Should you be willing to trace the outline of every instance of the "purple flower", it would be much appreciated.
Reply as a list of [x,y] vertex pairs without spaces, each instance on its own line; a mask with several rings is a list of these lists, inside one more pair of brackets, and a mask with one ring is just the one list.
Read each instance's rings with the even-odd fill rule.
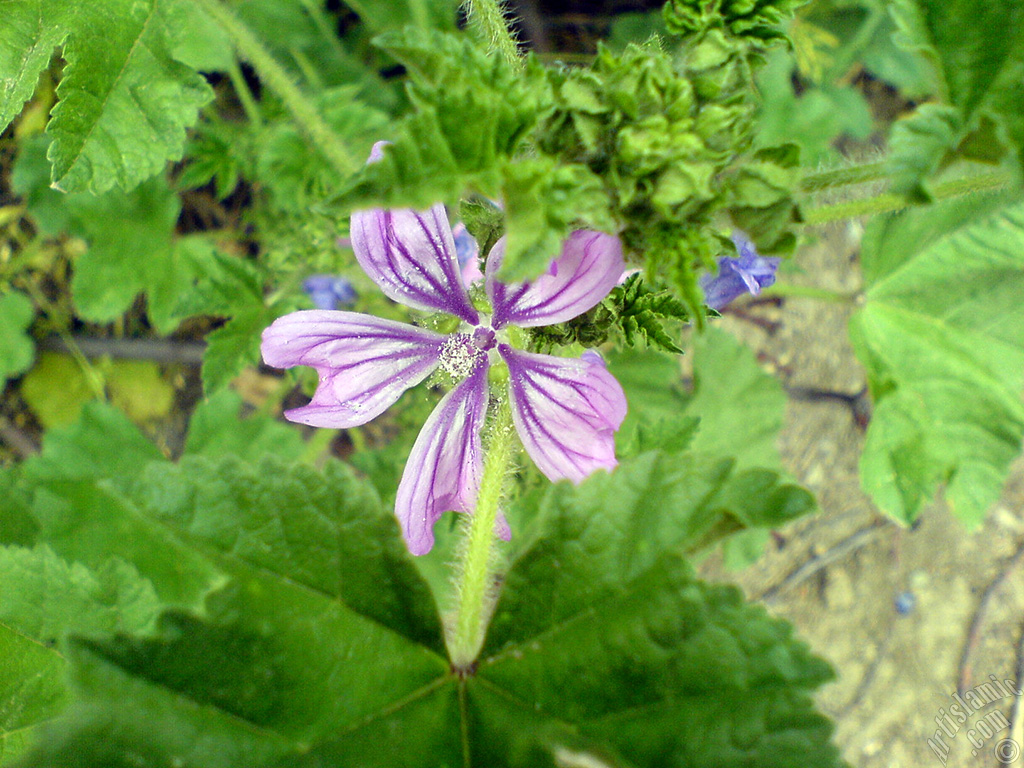
[[332,309],[353,304],[357,298],[357,294],[351,283],[346,279],[339,276],[318,274],[311,276],[304,281],[302,286],[304,291],[310,298],[316,307],[323,309]]
[[739,257],[722,256],[718,259],[718,276],[705,275],[700,278],[699,283],[704,292],[706,305],[712,309],[718,310],[746,292],[758,295],[761,289],[772,285],[776,278],[775,274],[781,259],[773,257],[764,258],[758,254],[754,245],[742,232],[735,230],[731,236],[739,252]]
[[[426,554],[434,546],[433,525],[446,510],[473,512],[484,466],[481,438],[489,397],[488,367],[500,361],[506,364],[514,424],[528,454],[550,480],[568,479],[577,483],[597,469],[611,470],[616,464],[613,435],[626,414],[624,392],[595,351],[576,359],[529,353],[511,345],[509,326],[532,327],[561,323],[591,309],[614,287],[624,267],[619,239],[597,232],[578,230],[567,239],[551,270],[531,282],[506,284],[495,278],[505,252],[504,238],[493,247],[486,266],[485,285],[493,313],[488,317],[473,307],[460,276],[455,243],[443,204],[425,211],[373,209],[352,214],[352,247],[361,266],[391,299],[418,309],[443,311],[462,320],[459,329],[447,336],[410,325],[351,312],[315,310],[296,312],[279,318],[263,333],[263,359],[274,367],[313,366],[321,378],[310,404],[285,412],[288,419],[317,427],[346,428],[367,423],[393,404],[403,392],[441,368],[459,383],[439,402],[415,441],[397,492],[395,511],[411,552]],[[508,529],[501,520],[499,532],[508,538]]]

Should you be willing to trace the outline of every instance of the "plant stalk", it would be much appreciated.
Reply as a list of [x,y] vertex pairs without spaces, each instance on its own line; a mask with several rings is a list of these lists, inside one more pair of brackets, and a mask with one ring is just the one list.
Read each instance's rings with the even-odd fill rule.
[[800,189],[807,192],[815,192],[834,187],[858,184],[886,178],[888,165],[884,160],[871,163],[841,167],[817,172],[807,173],[800,181]]
[[[804,219],[806,224],[818,224],[840,220],[893,212],[912,207],[915,203],[905,195],[889,193],[885,193],[877,196],[859,199],[811,209],[804,212]],[[1008,186],[1012,181],[1012,177],[1006,173],[990,173],[953,180],[935,185],[931,190],[934,200],[941,200],[977,192],[992,191]]]
[[517,439],[513,428],[509,398],[504,395],[491,421],[482,479],[475,512],[469,521],[456,583],[456,607],[454,619],[449,627],[448,638],[449,654],[454,667],[460,670],[469,669],[481,650],[495,595],[494,577],[497,560],[495,526],[505,480],[515,449]]
[[350,175],[360,168],[361,164],[346,151],[344,143],[324,121],[313,104],[302,92],[289,75],[251,31],[241,22],[233,12],[216,0],[195,0],[224,30],[231,39],[239,55],[253,67],[263,83],[281,99],[293,118],[314,145],[318,148],[337,171],[344,176]]
[[500,0],[464,0],[463,9],[466,14],[469,27],[478,37],[484,40],[510,63],[517,65],[521,63],[518,46],[509,28],[505,11]]

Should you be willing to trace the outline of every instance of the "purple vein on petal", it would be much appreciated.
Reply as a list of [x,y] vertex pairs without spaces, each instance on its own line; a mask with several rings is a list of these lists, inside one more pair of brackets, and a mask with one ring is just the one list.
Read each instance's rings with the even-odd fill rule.
[[445,311],[474,324],[479,320],[462,284],[457,267],[454,242],[443,205],[439,204],[424,212],[403,209],[391,210],[375,209],[353,213],[351,221],[352,247],[361,266],[389,297],[398,302],[420,309]]
[[540,470],[551,480],[569,479],[577,483],[596,469],[612,469],[617,464],[614,454],[614,433],[625,417],[626,403],[622,388],[601,363],[589,358],[573,359],[526,353],[501,344],[498,351],[509,366],[509,383],[513,406],[513,419],[525,448]]
[[284,413],[290,420],[319,427],[346,428],[367,423],[395,402],[406,389],[421,382],[437,367],[444,336],[409,325],[358,313],[318,310],[309,310],[289,314],[277,319],[263,334],[262,351],[265,362],[273,367],[286,368],[302,365],[314,367],[321,377],[316,391],[309,405]]
[[495,245],[487,265],[488,292],[494,308],[492,323],[495,329],[509,323],[525,328],[560,323],[578,316],[596,306],[618,282],[624,268],[621,244],[617,237],[594,231],[576,230],[565,242],[561,253],[548,272],[527,283],[502,284],[496,276],[504,256],[505,249],[504,240]]
[[421,429],[408,460],[396,495],[395,510],[408,546],[413,555],[421,555],[430,551],[434,543],[433,526],[445,511],[473,512],[479,490],[483,464],[480,433],[487,409],[487,365],[481,365],[441,400]]

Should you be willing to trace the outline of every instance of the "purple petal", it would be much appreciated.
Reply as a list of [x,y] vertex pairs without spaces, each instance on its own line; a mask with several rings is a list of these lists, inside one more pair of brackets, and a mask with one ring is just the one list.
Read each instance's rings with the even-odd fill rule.
[[505,252],[505,238],[501,239],[493,248],[488,258],[486,269],[487,291],[493,306],[492,327],[499,328],[508,322],[524,328],[555,324],[574,318],[597,305],[619,281],[624,268],[621,243],[617,237],[594,231],[576,230],[565,242],[561,255],[553,261],[549,271],[531,282],[505,284],[495,279]]
[[286,411],[285,416],[290,420],[318,427],[347,428],[367,423],[392,405],[406,389],[422,381],[437,367],[444,336],[408,325],[363,314],[339,311],[307,310],[292,313],[279,318],[264,331],[262,339],[263,360],[270,366],[282,368],[304,365],[315,367],[321,378],[312,400],[307,406]]
[[587,352],[580,359],[562,358],[519,351],[499,344],[499,352],[508,365],[514,423],[526,450],[541,471],[551,480],[568,479],[577,483],[597,469],[612,470],[617,464],[614,452],[614,434],[625,417],[627,405],[623,390],[596,353]]
[[351,236],[353,250],[361,266],[391,299],[412,307],[427,310],[441,310],[476,325],[479,318],[461,282],[452,233],[444,206],[438,203],[426,211],[373,209],[353,213],[351,219]]
[[407,545],[414,555],[426,554],[434,545],[433,526],[445,511],[470,512],[474,510],[482,473],[483,458],[480,435],[487,407],[487,365],[482,365],[441,400],[420,431],[405,468],[396,496],[395,512],[400,522]]

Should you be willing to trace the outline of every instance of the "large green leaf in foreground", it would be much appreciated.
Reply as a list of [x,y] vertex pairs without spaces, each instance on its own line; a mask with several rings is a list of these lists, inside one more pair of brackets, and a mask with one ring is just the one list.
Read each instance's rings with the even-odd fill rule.
[[[437,609],[400,539],[397,524],[369,487],[340,465],[330,464],[323,474],[268,458],[251,467],[233,457],[154,461],[117,482],[95,481],[165,541],[122,546],[123,532],[110,526],[108,545],[145,575],[144,563],[171,541],[228,579],[207,596],[202,612],[168,606],[153,633],[93,631],[63,641],[71,669],[71,707],[47,728],[21,765],[75,767],[375,766],[549,765],[600,759],[609,765],[825,766],[838,764],[827,721],[815,712],[809,694],[832,673],[791,636],[790,626],[745,603],[736,589],[697,582],[684,555],[743,525],[776,525],[810,507],[809,495],[766,470],[735,470],[732,460],[654,452],[628,459],[613,475],[599,474],[577,488],[563,482],[540,494],[535,521],[507,575],[487,645],[475,671],[463,676],[453,673],[444,654]],[[72,517],[93,514],[74,505],[74,493],[87,479],[63,485],[37,471],[38,481],[63,492]],[[87,532],[99,552],[103,527]],[[0,667],[0,686],[13,679]]]
[[875,221],[865,235],[863,256],[868,285],[866,306],[850,321],[855,350],[867,369],[876,404],[861,462],[862,485],[882,509],[897,518],[909,522],[944,483],[945,497],[955,514],[968,522],[977,522],[999,495],[1010,462],[1019,454],[1024,430],[1024,405],[1021,401],[1024,368],[1024,202],[992,197],[965,202],[955,201]]

